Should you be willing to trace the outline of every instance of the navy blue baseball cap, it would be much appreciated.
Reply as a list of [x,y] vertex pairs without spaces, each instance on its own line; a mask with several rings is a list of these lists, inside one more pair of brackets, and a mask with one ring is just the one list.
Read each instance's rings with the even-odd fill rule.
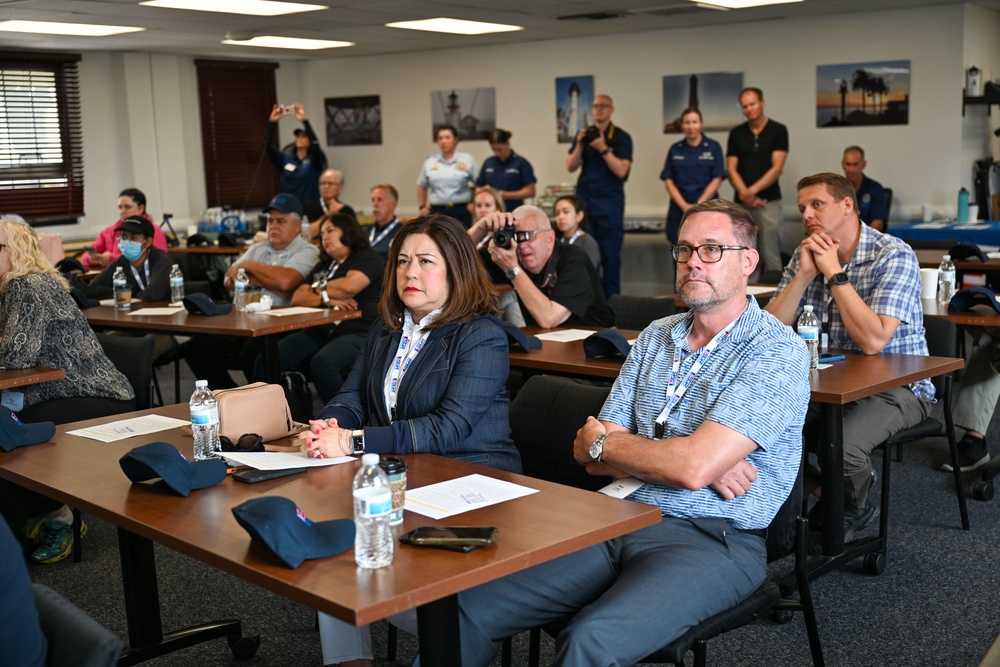
[[160,477],[172,490],[187,498],[191,491],[211,487],[226,479],[227,465],[221,458],[190,462],[173,444],[162,442],[153,442],[133,449],[124,455],[119,461],[121,468],[132,482],[142,482]]
[[192,314],[217,315],[226,314],[231,312],[233,306],[224,303],[220,304],[215,303],[207,294],[201,293],[194,293],[184,297],[182,302],[185,308]]
[[973,306],[981,304],[990,306],[998,313],[1000,313],[1000,306],[994,293],[990,288],[979,286],[960,289],[951,299],[950,306],[952,309],[961,311],[970,310]]
[[41,422],[29,424],[23,423],[14,412],[0,407],[0,447],[5,451],[10,451],[18,447],[34,445],[51,440],[56,430],[54,422]]
[[352,519],[337,519],[321,522],[312,522],[292,500],[278,496],[268,496],[249,500],[231,509],[235,519],[250,535],[252,539],[261,541],[287,565],[291,568],[297,568],[304,560],[328,557],[344,552],[353,546],[355,538],[355,525]]
[[268,206],[262,210],[265,214],[273,210],[282,213],[294,213],[301,216],[303,212],[303,208],[301,203],[295,196],[286,193],[282,193],[272,198]]
[[587,357],[593,357],[612,356],[618,354],[626,358],[631,350],[631,346],[625,337],[616,329],[606,329],[595,333],[590,336],[583,341],[584,352]]
[[518,346],[526,352],[535,349],[540,349],[542,345],[541,341],[535,336],[526,334],[511,322],[505,321],[501,321],[501,327],[507,336],[510,347]]

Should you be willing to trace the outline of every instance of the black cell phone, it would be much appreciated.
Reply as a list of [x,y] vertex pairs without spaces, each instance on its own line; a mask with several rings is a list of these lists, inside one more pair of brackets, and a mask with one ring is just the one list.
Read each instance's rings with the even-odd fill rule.
[[823,352],[818,355],[818,363],[832,363],[837,361],[841,361],[845,359],[845,355],[837,353],[829,352]]
[[272,470],[262,470],[254,469],[242,470],[232,473],[233,479],[246,483],[254,483],[299,473],[307,471],[306,467],[294,468]]
[[437,548],[466,552],[495,542],[498,532],[496,527],[460,527],[438,526],[422,526],[402,535],[399,538],[402,543],[418,546]]

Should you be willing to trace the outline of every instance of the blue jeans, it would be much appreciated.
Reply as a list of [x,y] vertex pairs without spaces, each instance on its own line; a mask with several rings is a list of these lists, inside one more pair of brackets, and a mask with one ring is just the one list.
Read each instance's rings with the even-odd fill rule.
[[734,530],[730,521],[719,519],[682,520],[666,516],[660,523],[459,594],[460,624],[463,664],[471,667],[488,664],[502,639],[561,618],[574,617],[556,639],[555,665],[631,665],[678,637],[696,623],[736,604],[756,589],[765,578],[766,552],[762,538]]

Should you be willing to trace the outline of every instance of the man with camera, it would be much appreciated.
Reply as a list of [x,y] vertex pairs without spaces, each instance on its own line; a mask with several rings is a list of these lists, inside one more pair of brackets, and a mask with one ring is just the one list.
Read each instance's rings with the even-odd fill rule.
[[600,247],[603,270],[602,285],[607,296],[620,292],[620,258],[624,237],[624,182],[628,179],[633,151],[631,136],[610,122],[614,109],[612,99],[604,94],[596,96],[593,106],[594,125],[579,131],[566,159],[567,170],[571,173],[582,167],[575,193],[584,201],[591,233]]
[[614,325],[614,316],[607,304],[595,270],[585,252],[574,246],[557,244],[554,231],[546,214],[535,206],[523,205],[511,212],[494,212],[477,221],[468,232],[475,244],[492,233],[490,244],[480,252],[495,283],[508,282],[513,286],[526,324],[549,328],[565,324],[609,327]]

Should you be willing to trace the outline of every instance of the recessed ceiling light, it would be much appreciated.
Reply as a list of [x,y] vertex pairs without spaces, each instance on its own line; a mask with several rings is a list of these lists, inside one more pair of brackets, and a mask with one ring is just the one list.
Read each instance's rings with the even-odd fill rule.
[[187,10],[262,16],[274,16],[325,9],[329,7],[322,5],[297,3],[289,2],[278,2],[267,0],[146,0],[138,4],[154,7]]
[[142,31],[146,28],[136,27],[50,22],[19,20],[0,21],[0,31],[65,35],[78,36],[109,36],[119,34]]
[[779,4],[785,4],[797,2],[801,2],[804,0],[691,0],[697,4],[712,5],[729,9],[740,9]]
[[238,40],[226,39],[221,43],[233,45],[288,49],[315,50],[355,46],[354,42],[306,39],[271,36],[257,36],[247,40]]
[[430,19],[411,21],[394,22],[386,24],[387,27],[455,34],[473,35],[517,31],[525,29],[521,26],[470,21],[440,17]]

